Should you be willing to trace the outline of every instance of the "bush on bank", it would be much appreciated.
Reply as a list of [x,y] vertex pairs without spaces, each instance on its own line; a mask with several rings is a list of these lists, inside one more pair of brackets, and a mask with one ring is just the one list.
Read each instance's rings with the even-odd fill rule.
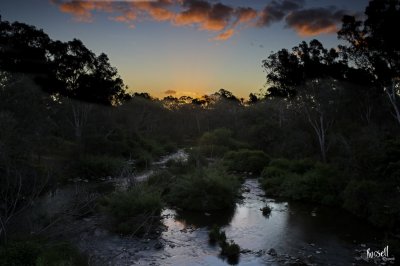
[[176,182],[172,185],[170,193],[167,196],[167,201],[172,205],[185,210],[200,211],[213,211],[232,208],[234,207],[238,194],[240,186],[240,182],[238,178],[226,173],[223,168],[217,167],[210,167],[208,168],[197,168],[191,172],[183,175],[176,179]]
[[152,230],[157,226],[163,205],[161,199],[161,193],[157,190],[145,183],[141,183],[134,186],[127,191],[121,192],[115,192],[102,199],[100,203],[102,210],[111,218],[113,231],[123,234],[130,234],[141,235]]
[[250,172],[254,174],[259,174],[263,169],[269,162],[269,158],[263,151],[255,150],[241,149],[237,151],[230,151],[225,153],[223,161],[225,165],[229,171],[244,172]]

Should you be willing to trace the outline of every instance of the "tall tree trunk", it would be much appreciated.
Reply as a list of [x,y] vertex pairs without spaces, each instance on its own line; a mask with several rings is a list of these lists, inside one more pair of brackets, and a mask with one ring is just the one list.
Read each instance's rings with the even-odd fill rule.
[[324,118],[324,114],[323,112],[319,112],[317,117],[313,119],[310,113],[307,109],[306,113],[307,113],[308,120],[315,132],[318,140],[320,151],[321,161],[325,163],[327,162],[327,152],[328,148],[327,145],[327,140],[326,136],[329,129],[333,123],[333,121],[326,121]]
[[81,103],[71,103],[72,109],[72,119],[70,122],[74,129],[74,133],[77,140],[79,141],[81,140],[83,127],[87,124],[88,115],[91,109],[91,106],[87,104]]

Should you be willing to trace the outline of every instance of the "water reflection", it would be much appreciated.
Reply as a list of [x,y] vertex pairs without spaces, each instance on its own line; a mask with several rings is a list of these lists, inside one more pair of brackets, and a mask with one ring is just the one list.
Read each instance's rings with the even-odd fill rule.
[[207,227],[213,225],[221,226],[225,226],[229,224],[235,214],[235,208],[216,212],[209,212],[201,213],[197,212],[181,211],[177,211],[175,219],[188,225],[192,225],[198,228],[201,227]]
[[[85,232],[76,238],[82,248],[105,258],[109,265],[132,265],[127,263],[142,265],[229,265],[228,261],[219,256],[220,248],[209,244],[208,237],[209,227],[215,224],[221,226],[226,233],[228,240],[233,240],[247,251],[239,257],[238,265],[283,265],[287,257],[308,258],[318,265],[351,265],[354,255],[354,249],[362,243],[371,248],[371,243],[376,243],[379,236],[375,230],[347,213],[337,209],[309,204],[293,203],[282,201],[276,201],[265,196],[256,179],[247,179],[244,184],[243,200],[233,209],[224,212],[206,213],[200,213],[177,211],[170,209],[164,209],[162,221],[166,229],[161,234],[159,239],[150,240],[121,237],[111,233],[103,233],[103,229],[95,227],[94,233]],[[58,191],[43,200],[44,208],[49,209],[48,204],[59,205],[65,205],[64,200],[76,194],[91,194],[85,186],[79,186],[75,184]],[[267,205],[271,207],[272,211],[270,217],[265,217],[260,209]],[[279,256],[272,256],[267,254],[272,247]],[[162,248],[154,248],[157,242],[162,243]],[[117,256],[113,253],[122,254]]]
[[[283,201],[277,201],[265,197],[256,179],[248,179],[244,184],[243,202],[237,204],[235,209],[225,213],[202,213],[166,211],[164,223],[169,229],[161,235],[167,243],[173,243],[164,249],[164,254],[168,254],[162,259],[162,265],[226,265],[231,264],[219,256],[219,247],[208,245],[208,228],[214,224],[222,226],[226,233],[228,239],[233,240],[243,248],[249,251],[241,255],[238,265],[281,265],[282,261],[275,257],[268,255],[266,251],[272,248],[282,255],[278,258],[304,258],[309,259],[318,264],[343,265],[351,265],[353,258],[355,244],[353,242],[353,238],[360,242],[369,243],[377,238],[376,231],[362,223],[344,211],[321,206],[317,208],[315,205],[296,203],[290,203]],[[263,215],[261,210],[267,203],[272,209],[271,215],[267,217]]]

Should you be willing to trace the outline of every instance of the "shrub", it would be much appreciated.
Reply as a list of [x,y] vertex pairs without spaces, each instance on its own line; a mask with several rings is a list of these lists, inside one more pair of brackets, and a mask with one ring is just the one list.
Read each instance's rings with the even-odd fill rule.
[[268,205],[267,205],[261,209],[263,215],[268,217],[268,215],[269,217],[272,211],[272,208]]
[[232,240],[231,239],[228,243],[226,236],[225,231],[222,231],[218,226],[214,225],[209,232],[209,240],[211,244],[213,244],[218,243],[221,248],[221,255],[226,257],[227,258],[229,263],[232,264],[237,264],[239,256],[240,256],[240,246],[237,244]]
[[206,158],[203,153],[202,153],[200,148],[196,147],[195,147],[193,148],[192,148],[187,151],[189,155],[188,158],[188,162],[187,160],[188,165],[194,166],[198,167],[207,165],[207,161]]
[[[173,159],[168,160],[165,165],[168,169],[169,172],[179,175],[187,173],[191,171],[192,171],[196,164],[197,163],[194,158],[189,158],[189,159],[185,161],[181,160],[177,160]],[[203,163],[198,163],[201,164]]]
[[279,169],[286,170],[284,171],[289,171],[291,167],[292,162],[288,159],[283,158],[279,158],[277,159],[272,159],[269,164],[268,167],[275,167]]
[[218,225],[213,225],[209,232],[209,240],[211,244],[220,243],[225,243],[226,241],[226,235],[224,231],[221,231],[220,227],[216,226]]
[[71,170],[74,175],[83,178],[88,178],[88,179],[101,177],[108,176],[114,176],[119,174],[123,167],[125,163],[124,159],[105,156],[98,156],[89,155],[81,157],[73,166]]
[[315,163],[309,160],[296,160],[292,161],[285,159],[271,160],[270,166],[265,167],[261,175],[261,184],[267,194],[289,198],[290,199],[316,202],[329,205],[341,205],[341,194],[346,184],[345,180],[341,176],[335,168],[327,164]]
[[167,152],[163,149],[163,146],[154,140],[149,138],[142,138],[142,145],[145,150],[152,155],[158,157],[163,155]]
[[226,209],[234,207],[240,185],[239,179],[237,177],[229,175],[220,168],[214,168],[197,169],[193,172],[179,177],[171,188],[171,191],[168,195],[168,202],[173,205],[185,210],[204,211],[210,211]]
[[162,146],[163,150],[167,153],[171,153],[177,150],[177,146],[176,144],[172,142],[166,141],[166,142],[162,144]]
[[228,169],[228,170],[232,171],[245,172],[253,172],[251,173],[259,174],[263,169],[269,162],[269,158],[263,151],[255,150],[242,149],[238,151],[233,151],[227,152],[224,156],[224,163]]
[[277,169],[279,169],[299,174],[303,174],[308,171],[314,168],[315,164],[315,162],[309,159],[293,160],[291,160],[283,158],[278,158],[280,159],[275,159],[271,160],[269,165],[267,166],[270,167],[274,167]]
[[200,138],[199,142],[200,146],[203,145],[219,145],[232,148],[234,146],[234,142],[232,138],[233,134],[234,133],[230,130],[225,128],[218,128],[220,129],[216,129],[213,131],[204,133]]
[[358,216],[363,217],[376,226],[394,229],[398,228],[400,213],[399,204],[398,206],[399,198],[397,188],[386,184],[379,183],[371,180],[351,180],[344,191],[344,208]]
[[285,179],[284,177],[281,177],[277,176],[279,177],[265,178],[261,178],[260,182],[262,187],[268,196],[282,196],[282,183],[283,183]]
[[303,174],[311,170],[315,167],[315,162],[310,159],[305,158],[307,159],[295,160],[291,161],[290,166],[290,171],[291,171],[298,174]]
[[204,133],[199,140],[199,150],[203,156],[214,158],[217,157],[222,157],[227,151],[231,150],[235,150],[239,148],[244,148],[246,145],[237,141],[233,137],[233,133],[231,130],[224,128],[220,128],[213,131]]
[[220,254],[229,258],[227,259],[234,260],[239,257],[240,253],[240,246],[233,241],[232,240],[229,242],[224,242],[221,246],[222,249]]
[[352,180],[347,186],[344,192],[344,202],[343,206],[348,210],[361,216],[368,217],[370,213],[370,206],[372,199],[377,193],[377,186],[378,184],[372,181],[368,180]]
[[313,168],[304,173],[307,185],[311,188],[310,194],[311,198],[311,201],[318,202],[328,205],[342,205],[342,193],[345,187],[347,182],[337,169],[327,164],[317,163]]
[[307,199],[311,200],[311,196],[310,194],[312,190],[312,186],[307,178],[301,175],[300,175],[293,173],[288,173],[290,174],[286,175],[281,186],[281,191],[282,191],[280,196],[296,200],[307,200]]
[[148,186],[149,186],[155,191],[159,191],[162,195],[168,193],[171,189],[172,184],[174,183],[176,178],[175,177],[169,170],[163,170],[165,171],[160,171],[150,175],[146,182]]
[[277,178],[282,178],[289,173],[288,171],[275,166],[271,166],[271,165],[269,166],[264,168],[261,174],[261,177],[265,179],[268,178],[274,178],[279,177]]
[[116,192],[106,197],[100,202],[103,210],[112,218],[114,231],[124,234],[134,233],[139,235],[152,228],[153,227],[149,227],[154,217],[158,217],[160,215],[162,207],[161,197],[161,193],[145,183],[139,184],[124,192]]

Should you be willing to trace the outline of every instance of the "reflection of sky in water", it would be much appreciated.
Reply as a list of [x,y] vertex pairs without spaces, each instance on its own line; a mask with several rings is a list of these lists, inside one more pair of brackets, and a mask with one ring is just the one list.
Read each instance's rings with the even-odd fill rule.
[[[233,240],[244,249],[248,249],[254,252],[241,255],[239,265],[279,265],[268,255],[258,257],[253,253],[259,250],[266,251],[273,247],[280,254],[287,254],[297,257],[305,256],[311,254],[318,263],[336,265],[350,265],[353,257],[354,250],[353,239],[366,243],[375,241],[372,234],[365,234],[371,229],[341,210],[337,210],[326,207],[316,207],[310,204],[297,204],[282,202],[276,202],[263,196],[263,191],[259,188],[257,180],[246,180],[245,185],[251,191],[243,193],[244,199],[242,203],[238,204],[229,225],[223,227],[229,240]],[[157,257],[156,261],[163,265],[229,265],[219,257],[219,247],[211,246],[208,242],[208,236],[207,221],[212,221],[212,217],[206,215],[178,214],[172,210],[168,209],[163,212],[164,223],[169,229],[162,233],[162,238],[166,245],[163,250],[158,251],[153,255]],[[263,216],[261,210],[267,203],[272,209],[272,214],[268,217]],[[215,222],[209,222],[209,227]]]
[[287,219],[288,213],[280,210],[285,209],[285,203],[275,203],[269,202],[268,204],[273,210],[270,216],[268,217],[263,216],[261,210],[266,204],[263,197],[258,195],[263,195],[262,190],[250,183],[250,187],[251,189],[249,193],[244,193],[245,201],[243,205],[239,205],[233,218],[230,225],[226,229],[227,237],[233,239],[243,248],[252,250],[267,249],[284,244],[285,239]]
[[[164,249],[156,250],[152,248],[154,244],[150,244],[150,248],[139,252],[140,259],[135,259],[137,265],[148,265],[153,261],[157,265],[229,265],[219,257],[219,247],[210,245],[208,241],[208,227],[214,224],[222,225],[226,233],[228,240],[233,240],[244,249],[249,249],[253,253],[241,254],[239,265],[277,265],[273,258],[267,255],[257,257],[255,253],[260,250],[266,251],[273,247],[280,254],[289,254],[296,257],[312,254],[316,261],[322,265],[350,265],[354,256],[355,245],[353,240],[357,240],[358,248],[361,243],[365,243],[369,247],[379,243],[375,237],[379,236],[375,230],[343,211],[333,208],[309,204],[279,202],[265,197],[256,179],[247,179],[244,184],[248,191],[243,193],[244,200],[237,205],[235,210],[208,214],[202,213],[185,213],[167,209],[163,211],[163,223],[169,228],[161,234],[161,241],[164,245]],[[41,201],[35,204],[50,212],[58,210],[70,200],[72,195],[80,195],[90,188],[87,184],[76,183],[50,194]],[[107,248],[114,247],[119,248],[123,247],[130,248],[129,240],[115,236],[112,240],[105,238],[104,243]],[[267,203],[273,209],[270,217],[263,217],[261,210]],[[91,189],[96,190],[97,186]]]

